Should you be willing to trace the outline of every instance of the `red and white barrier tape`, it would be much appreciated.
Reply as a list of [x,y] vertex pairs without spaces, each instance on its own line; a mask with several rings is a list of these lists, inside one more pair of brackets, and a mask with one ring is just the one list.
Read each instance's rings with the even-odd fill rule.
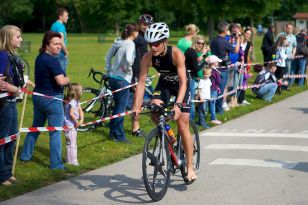
[[254,85],[242,86],[238,86],[238,88],[228,92],[224,94],[214,98],[203,100],[191,100],[191,102],[201,103],[202,102],[212,101],[217,100],[219,99],[230,95],[236,93],[237,90],[239,89],[244,90],[253,88],[257,88],[261,86],[262,85],[264,84],[252,84]]
[[304,78],[308,76],[307,74],[295,74],[289,75],[291,74],[287,74],[282,76],[284,77],[282,78]]
[[111,95],[114,93],[124,90],[137,85],[139,83],[137,82],[133,84],[131,84],[129,85],[113,91],[103,94],[91,99],[81,102],[80,105],[84,104],[85,103],[90,102],[97,99],[102,98],[106,96]]
[[20,132],[18,133],[4,138],[0,138],[0,145],[3,145],[13,141],[19,137],[20,136]]

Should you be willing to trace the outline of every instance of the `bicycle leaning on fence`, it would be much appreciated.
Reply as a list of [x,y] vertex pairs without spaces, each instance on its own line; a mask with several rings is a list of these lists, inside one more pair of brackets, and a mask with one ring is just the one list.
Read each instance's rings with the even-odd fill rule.
[[[88,75],[88,78],[92,76],[93,80],[99,84],[100,88],[85,87],[83,88],[83,92],[84,96],[88,97],[92,100],[85,101],[82,105],[83,110],[85,113],[89,113],[94,114],[95,117],[103,118],[112,115],[113,108],[114,106],[114,102],[112,92],[108,84],[108,77],[107,75],[95,70],[92,67]],[[104,125],[101,123],[99,124],[93,124],[85,126],[82,126],[78,127],[78,131],[90,131],[94,129],[98,126]]]
[[[159,118],[159,122],[156,128],[153,129],[146,138],[143,151],[142,164],[143,178],[146,190],[152,200],[157,201],[161,200],[166,194],[170,181],[170,173],[175,174],[180,171],[183,179],[187,184],[186,174],[187,176],[186,159],[182,142],[182,138],[178,133],[175,138],[171,126],[166,122],[174,117],[174,111],[168,111],[166,108],[170,106],[159,106],[155,104],[145,106],[145,109],[149,109],[153,113],[158,114]],[[200,161],[200,145],[198,129],[193,121],[190,121],[189,127],[193,138],[193,163],[195,171],[199,169]]]

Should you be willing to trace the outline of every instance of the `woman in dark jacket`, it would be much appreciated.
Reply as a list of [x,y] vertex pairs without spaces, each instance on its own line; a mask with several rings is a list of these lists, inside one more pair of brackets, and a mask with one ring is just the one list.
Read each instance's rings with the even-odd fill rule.
[[[16,98],[19,94],[19,87],[24,85],[23,78],[21,70],[23,69],[21,64],[17,65],[18,57],[16,54],[16,49],[20,47],[22,42],[21,31],[18,27],[11,25],[6,25],[0,29],[0,91],[6,93],[8,92],[12,94],[8,97],[2,98],[0,100],[0,140],[7,137],[18,133],[18,121],[16,105]],[[12,174],[13,157],[14,153],[15,145],[15,140],[7,143],[0,146],[0,184],[6,186],[11,185],[11,183],[16,181],[16,179]]]

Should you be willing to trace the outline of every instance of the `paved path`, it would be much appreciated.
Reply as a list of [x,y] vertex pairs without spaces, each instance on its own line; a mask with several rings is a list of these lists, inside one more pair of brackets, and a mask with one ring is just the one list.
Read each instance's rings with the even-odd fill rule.
[[[189,186],[184,185],[180,176],[171,176],[171,185],[164,199],[156,204],[192,204],[225,205],[304,205],[308,204],[308,92],[305,92],[277,103],[201,133],[201,171],[196,182]],[[93,205],[112,204],[141,204],[151,202],[145,190],[141,176],[141,154],[128,159],[46,187],[1,203],[5,205],[39,204],[50,205],[89,204]]]

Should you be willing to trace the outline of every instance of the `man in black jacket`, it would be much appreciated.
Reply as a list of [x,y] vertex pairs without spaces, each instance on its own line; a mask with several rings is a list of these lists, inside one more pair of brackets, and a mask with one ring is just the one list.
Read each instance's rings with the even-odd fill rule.
[[[154,23],[153,17],[148,14],[144,14],[139,17],[138,26],[139,24],[139,34],[138,36],[134,41],[136,49],[136,54],[133,66],[132,65],[133,72],[133,76],[132,83],[134,83],[139,80],[140,68],[140,64],[141,60],[145,53],[149,52],[148,51],[147,41],[144,38],[144,34],[148,26]],[[132,131],[132,135],[135,136],[141,136],[145,133],[140,129],[139,125],[139,121],[135,120],[133,120]]]
[[263,55],[264,62],[264,66],[266,66],[268,61],[271,61],[272,59],[272,48],[274,44],[275,40],[274,34],[275,30],[274,26],[272,25],[270,25],[268,29],[268,31],[265,35],[263,39],[262,45],[261,48]]

